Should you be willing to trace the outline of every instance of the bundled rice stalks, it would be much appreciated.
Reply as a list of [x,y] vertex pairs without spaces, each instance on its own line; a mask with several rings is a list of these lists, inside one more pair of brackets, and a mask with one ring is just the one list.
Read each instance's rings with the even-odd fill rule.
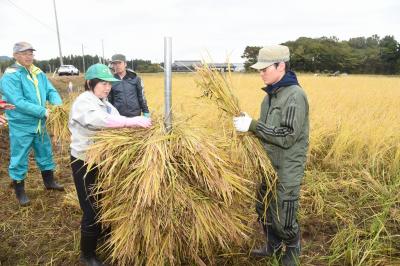
[[76,209],[80,209],[79,201],[77,195],[77,193],[75,187],[71,186],[67,186],[65,189],[65,193],[63,197],[63,201],[62,205],[66,206],[70,206],[76,208]]
[[47,122],[48,128],[52,136],[54,142],[62,144],[62,146],[70,142],[70,133],[68,128],[68,124],[69,114],[74,99],[78,96],[80,92],[76,92],[68,95],[68,96],[64,101],[62,105],[56,106],[50,106],[50,114],[49,119]]
[[68,122],[69,112],[70,106],[65,103],[63,105],[57,106],[52,106],[50,109],[50,115],[47,124],[52,135],[53,141],[58,143],[62,143],[70,140],[70,133],[68,127]]
[[[241,162],[242,170],[248,179],[253,180],[256,178],[264,178],[266,184],[269,189],[266,194],[267,196],[269,192],[274,192],[277,178],[276,174],[270,162],[260,141],[252,134],[237,134],[236,130],[233,129],[231,120],[233,116],[240,116],[240,110],[241,111],[237,97],[233,93],[233,88],[230,76],[232,72],[228,72],[228,77],[223,75],[218,71],[213,69],[209,65],[205,64],[197,69],[199,77],[197,84],[203,91],[203,96],[208,98],[214,102],[221,111],[226,121],[229,121],[229,127],[231,138],[231,154],[235,161]],[[264,200],[268,206],[267,198],[266,196]]]
[[157,117],[151,129],[130,129],[102,131],[95,138],[95,142],[87,154],[88,167],[98,166],[101,176],[98,181],[96,189],[101,210],[100,221],[111,228],[110,240],[107,245],[111,253],[111,261],[120,265],[179,265],[183,263],[205,264],[201,258],[212,259],[219,250],[228,250],[234,244],[238,245],[247,238],[250,229],[245,225],[247,218],[241,212],[245,210],[243,205],[251,196],[247,188],[250,184],[236,173],[235,165],[230,162],[228,154],[213,144],[213,139],[208,136],[202,136],[183,121],[175,123],[171,132],[166,134],[162,119]]

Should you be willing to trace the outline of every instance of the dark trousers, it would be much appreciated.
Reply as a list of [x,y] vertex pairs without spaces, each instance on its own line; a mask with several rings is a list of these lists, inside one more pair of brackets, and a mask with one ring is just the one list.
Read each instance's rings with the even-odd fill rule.
[[[297,220],[297,216],[299,204],[300,185],[284,185],[278,182],[276,189],[276,194],[270,193],[266,195],[267,187],[264,181],[262,182],[259,188],[257,195],[256,211],[257,211],[259,219],[270,242],[276,242],[271,244],[278,247],[282,242],[288,245],[299,242],[300,232],[300,228]],[[265,196],[269,199],[270,204],[267,209],[263,200]]]
[[74,158],[76,157],[71,156],[71,166],[75,185],[79,201],[80,206],[83,212],[81,223],[81,231],[83,234],[92,236],[98,238],[101,233],[101,226],[98,220],[99,209],[96,204],[97,199],[92,194],[92,190],[97,178],[98,174],[97,168],[92,169],[88,172],[84,161]]

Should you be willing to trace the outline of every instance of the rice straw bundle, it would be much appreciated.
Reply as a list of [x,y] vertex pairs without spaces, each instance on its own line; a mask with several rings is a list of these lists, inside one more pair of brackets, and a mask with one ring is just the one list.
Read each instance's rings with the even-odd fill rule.
[[[277,178],[276,173],[271,164],[260,141],[253,134],[243,133],[245,134],[238,133],[233,129],[231,121],[233,116],[240,116],[241,109],[239,105],[239,101],[233,92],[233,86],[231,80],[231,71],[228,72],[228,77],[223,75],[218,71],[206,64],[201,67],[197,68],[199,79],[197,82],[198,87],[203,91],[203,96],[208,98],[217,105],[217,106],[222,112],[229,124],[231,139],[231,143],[232,155],[238,162],[242,162],[242,171],[246,174],[246,178],[253,180],[255,178],[264,178],[268,189],[266,195],[275,191],[275,186]],[[267,198],[266,196],[263,201],[268,205]]]
[[71,186],[66,186],[65,191],[65,195],[64,193],[62,205],[65,206],[70,206],[79,210],[80,208],[79,202],[77,194],[75,187]]
[[53,137],[53,141],[62,145],[62,146],[70,142],[70,133],[68,128],[68,124],[69,114],[72,104],[75,99],[81,92],[75,92],[77,93],[72,93],[68,95],[67,99],[65,99],[62,105],[56,106],[50,106],[50,113],[49,118],[47,122],[48,127]]
[[52,106],[50,109],[50,113],[49,118],[47,122],[47,124],[52,135],[53,141],[59,143],[63,143],[70,140],[70,133],[68,128],[68,124],[69,110],[70,106],[65,105],[67,104],[61,104],[63,105],[56,106]]
[[107,246],[111,251],[111,260],[120,265],[179,265],[185,262],[202,264],[202,258],[212,258],[217,249],[229,249],[231,245],[240,243],[247,238],[250,229],[245,224],[248,217],[243,217],[244,203],[251,197],[248,188],[248,182],[240,177],[226,152],[212,144],[213,138],[201,135],[182,121],[175,123],[171,132],[166,134],[162,119],[157,117],[151,129],[130,129],[101,131],[95,138],[95,142],[87,153],[88,168],[95,166],[99,167],[100,175],[96,189],[101,210],[100,221],[111,228],[111,234]]

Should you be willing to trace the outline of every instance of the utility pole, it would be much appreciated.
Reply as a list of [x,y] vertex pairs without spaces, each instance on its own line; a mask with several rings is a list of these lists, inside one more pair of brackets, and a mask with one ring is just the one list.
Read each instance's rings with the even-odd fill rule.
[[105,64],[104,51],[104,41],[102,38],[102,63]]
[[86,71],[85,64],[85,60],[84,56],[85,58],[83,43],[82,46],[82,53],[83,67],[83,73],[87,72]]
[[55,0],[53,0],[53,3],[55,15],[56,25],[58,41],[59,49],[60,65],[63,65],[63,59],[62,55],[61,44],[59,32],[58,20],[57,16],[56,5]]
[[167,133],[170,133],[172,129],[172,90],[171,92],[172,84],[172,73],[171,69],[172,61],[172,37],[164,37],[164,88],[165,86],[164,95],[165,100],[164,117],[164,122]]

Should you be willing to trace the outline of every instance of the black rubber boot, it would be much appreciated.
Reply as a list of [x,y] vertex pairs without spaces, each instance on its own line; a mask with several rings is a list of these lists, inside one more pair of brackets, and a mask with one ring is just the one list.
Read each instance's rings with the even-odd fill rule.
[[81,244],[80,242],[81,249],[80,262],[87,266],[103,266],[104,264],[98,259],[96,255],[97,239],[98,238],[96,235],[92,235],[81,232]]
[[24,185],[24,181],[17,181],[13,180],[13,187],[15,191],[16,197],[19,202],[19,203],[21,206],[25,206],[29,205],[30,201],[27,196],[25,192]]
[[250,255],[254,257],[266,257],[279,256],[281,251],[282,246],[274,247],[267,242],[265,245],[260,248],[251,250],[251,251]]
[[64,191],[64,187],[56,182],[55,183],[53,170],[46,170],[41,172],[43,180],[44,186],[45,184],[46,189],[51,190],[53,190]]
[[300,232],[297,237],[291,241],[287,243],[286,244],[286,249],[284,254],[283,255],[281,260],[282,266],[295,266],[299,265],[300,261],[299,258],[301,250]]
[[251,250],[250,255],[254,257],[265,257],[280,256],[280,253],[282,249],[282,242],[272,231],[272,229],[268,228],[267,229],[265,225],[263,225],[264,233],[266,236],[266,244],[260,248]]

